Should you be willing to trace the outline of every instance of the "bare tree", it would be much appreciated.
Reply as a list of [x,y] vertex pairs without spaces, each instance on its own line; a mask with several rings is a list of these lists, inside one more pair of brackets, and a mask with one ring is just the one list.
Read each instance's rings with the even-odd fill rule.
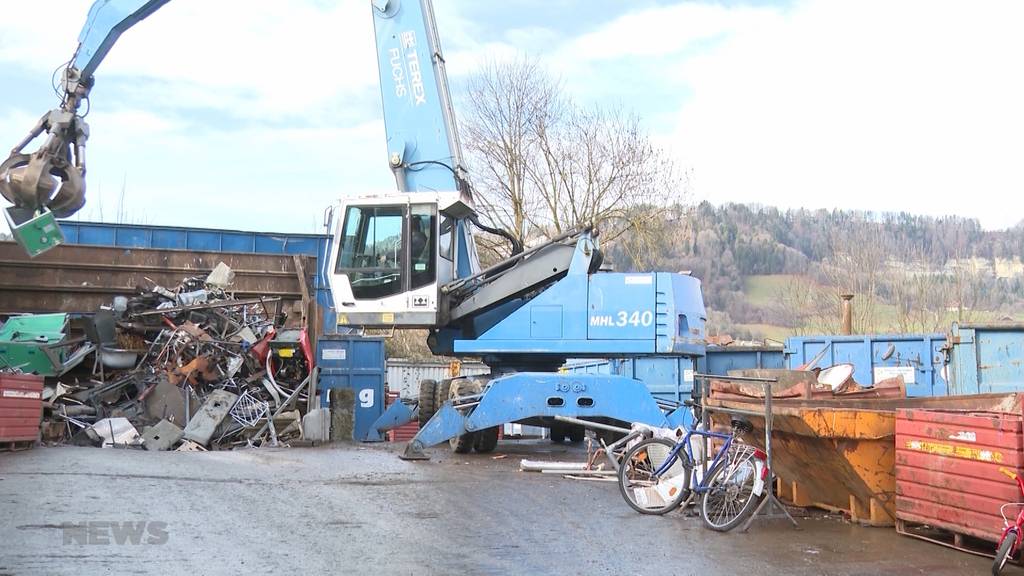
[[975,263],[970,259],[962,259],[958,258],[955,265],[954,276],[955,297],[951,308],[955,313],[955,318],[958,323],[968,323],[976,320],[978,304],[981,300],[981,294],[984,288],[984,283]]
[[559,234],[566,228],[590,223],[599,224],[606,240],[613,240],[628,230],[648,226],[652,221],[661,217],[665,209],[679,200],[684,189],[671,159],[653,144],[642,128],[638,117],[614,110],[570,108],[557,125],[537,128],[539,149],[543,162],[531,163],[529,172],[536,194],[542,198],[543,210],[533,216],[532,222],[538,229],[550,229],[551,234]]
[[775,295],[775,311],[781,325],[791,328],[796,335],[802,335],[816,320],[815,307],[812,301],[814,294],[820,288],[807,276],[802,275],[793,277],[779,288]]
[[575,226],[591,224],[599,226],[606,241],[613,241],[625,232],[649,226],[669,208],[685,199],[683,181],[667,154],[653,144],[637,117],[615,109],[584,108],[575,104],[535,60],[521,58],[511,62],[487,64],[471,77],[468,93],[469,105],[463,124],[468,160],[476,185],[476,199],[485,218],[525,242],[537,237],[553,237]]
[[690,270],[674,269],[670,251],[664,248],[690,236],[692,224],[692,206],[677,204],[667,208],[660,206],[641,206],[625,209],[623,218],[632,223],[630,228],[617,238],[616,242],[630,262],[634,270],[670,270],[674,272],[690,272]]
[[493,223],[503,228],[523,243],[529,237],[529,216],[536,211],[539,198],[530,192],[529,165],[538,143],[536,127],[552,123],[551,117],[562,107],[558,101],[560,88],[543,73],[536,61],[523,58],[507,63],[490,62],[484,65],[469,81],[467,113],[462,118],[462,132],[475,183],[475,198],[484,216]]
[[897,266],[891,266],[890,285],[892,301],[896,308],[896,329],[902,333],[931,332],[943,329],[948,316],[947,310],[948,306],[947,299],[948,278],[919,257],[915,257],[908,263]]
[[385,338],[385,345],[387,357],[392,358],[402,358],[414,360],[423,360],[432,358],[433,356],[426,343],[428,332],[425,330],[413,329],[396,330],[390,337]]
[[853,330],[858,333],[876,332],[882,324],[879,311],[887,251],[881,240],[870,227],[859,228],[854,233],[844,233],[830,232],[828,240],[831,256],[823,261],[817,279],[803,274],[794,278],[777,293],[779,313],[791,319],[797,332],[839,333],[841,326],[841,294],[855,294],[853,309]]

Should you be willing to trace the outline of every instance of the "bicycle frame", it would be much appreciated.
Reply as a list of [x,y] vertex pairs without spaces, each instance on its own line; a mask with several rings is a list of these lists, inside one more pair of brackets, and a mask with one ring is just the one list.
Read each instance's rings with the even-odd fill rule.
[[[684,450],[691,463],[694,461],[690,440],[695,434],[705,439],[719,439],[724,441],[723,445],[716,453],[708,470],[714,470],[720,463],[724,454],[727,454],[734,439],[734,435],[693,429],[689,429],[683,439],[677,442],[661,466],[654,472],[653,477],[658,478],[672,467],[679,456],[679,451]],[[700,494],[708,489],[705,484],[706,474],[693,490]]]
[[[1000,513],[1004,521],[1004,527],[1002,535],[997,545],[997,549],[1008,536],[1013,532],[1015,540],[1010,553],[1011,556],[1019,550],[1024,539],[1024,503],[1005,503],[1000,508]],[[1014,480],[1015,480],[1023,497],[1024,495],[1024,479],[1009,469],[1001,467],[1000,472]],[[1008,506],[1016,506],[1019,508],[1017,516],[1013,523],[1010,522],[1004,511]]]

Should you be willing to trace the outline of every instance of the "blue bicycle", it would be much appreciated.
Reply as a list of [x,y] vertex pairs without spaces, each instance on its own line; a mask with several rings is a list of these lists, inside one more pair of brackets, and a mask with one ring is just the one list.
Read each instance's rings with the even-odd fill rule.
[[[645,514],[664,514],[680,506],[692,494],[700,498],[700,512],[706,526],[713,530],[725,532],[733,529],[751,515],[764,494],[768,470],[764,452],[735,440],[737,434],[750,430],[750,424],[733,420],[731,433],[712,432],[691,428],[677,441],[653,437],[648,433],[646,438],[626,452],[619,466],[618,479],[620,490],[627,503],[638,512]],[[706,468],[707,473],[692,487],[691,480],[696,460],[691,440],[696,436],[701,447],[717,442],[721,444]],[[703,450],[698,450],[698,458],[707,463]],[[676,433],[677,438],[683,434],[681,430]]]

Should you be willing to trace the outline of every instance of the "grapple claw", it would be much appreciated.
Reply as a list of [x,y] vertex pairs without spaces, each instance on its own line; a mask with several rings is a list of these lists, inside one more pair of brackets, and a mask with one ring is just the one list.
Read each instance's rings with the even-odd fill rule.
[[65,218],[77,212],[84,204],[85,182],[78,167],[70,165],[65,159],[43,151],[39,151],[31,155],[17,153],[12,155],[0,165],[0,195],[16,206],[36,211],[45,206],[58,218]]

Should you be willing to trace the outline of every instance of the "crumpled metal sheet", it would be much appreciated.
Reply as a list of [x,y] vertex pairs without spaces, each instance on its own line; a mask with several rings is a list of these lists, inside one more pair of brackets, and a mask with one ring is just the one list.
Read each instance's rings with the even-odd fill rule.
[[125,447],[142,445],[142,438],[136,429],[127,418],[120,417],[116,418],[106,418],[98,421],[90,427],[102,440],[102,448],[117,446]]

